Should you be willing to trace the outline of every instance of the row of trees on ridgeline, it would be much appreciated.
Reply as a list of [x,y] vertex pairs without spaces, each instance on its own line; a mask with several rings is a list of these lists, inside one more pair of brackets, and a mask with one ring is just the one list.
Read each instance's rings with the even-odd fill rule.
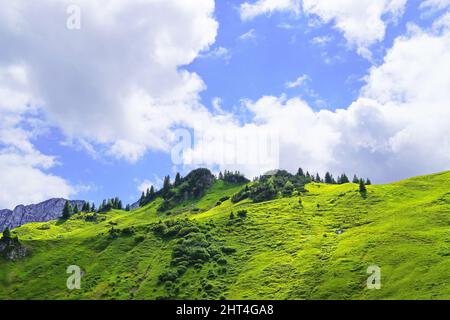
[[246,183],[250,181],[242,174],[238,171],[233,171],[235,172],[225,170],[224,173],[220,172],[218,178],[218,179],[228,183]]
[[[350,180],[346,174],[344,173],[336,178],[330,173],[327,171],[323,179],[322,179],[318,173],[314,174],[311,174],[307,171],[305,174],[302,168],[299,168],[298,173],[297,171],[297,176],[303,177],[307,180],[313,182],[331,184],[343,184],[350,183]],[[370,185],[372,184],[370,179],[369,178],[365,179],[366,180],[360,178],[355,174],[352,180],[352,183],[358,184],[362,181],[363,181],[365,185]]]
[[[98,210],[93,202],[91,206],[88,202],[84,202],[80,210],[77,204],[72,207],[70,201],[66,201],[63,210],[62,215],[62,219],[68,219],[71,215],[76,214],[81,212],[90,213],[104,213],[114,209],[122,210],[123,208],[122,202],[118,197],[106,200],[101,203]],[[125,208],[126,211],[130,211],[130,207],[128,204]]]
[[[146,205],[151,202],[160,195],[163,199],[168,199],[174,196],[175,191],[172,189],[181,187],[181,189],[185,189],[185,183],[192,184],[192,179],[185,179],[190,176],[182,177],[178,172],[175,177],[174,182],[172,183],[169,175],[164,177],[163,184],[162,188],[158,191],[152,186],[143,191],[140,198],[139,203],[141,207]],[[225,170],[224,173],[220,172],[217,178],[225,182],[238,184],[241,183],[246,183],[250,181],[242,174],[238,171],[233,171],[235,172]],[[192,172],[193,173],[201,173],[203,169],[199,169]]]
[[[348,176],[344,173],[336,177],[327,171],[323,179],[318,173],[314,174],[306,173],[300,167],[295,175],[282,170],[272,176],[262,176],[255,179],[256,184],[252,188],[246,187],[234,196],[234,201],[239,201],[248,197],[252,198],[256,202],[271,198],[280,190],[285,195],[291,194],[294,189],[301,190],[303,185],[307,183],[312,182],[331,184],[343,184],[350,183]],[[170,177],[165,175],[162,188],[158,191],[152,186],[142,193],[139,202],[139,206],[144,206],[151,202],[159,196],[166,200],[170,199],[176,196],[176,192],[182,190],[185,194],[187,189],[196,189],[192,184],[195,177],[192,173],[202,173],[202,168],[194,171],[184,179],[178,172],[172,184]],[[87,213],[104,213],[114,209],[130,211],[130,204],[124,208],[121,200],[117,197],[110,199],[104,200],[96,210],[95,204],[90,205],[88,202],[84,202],[80,210],[76,204],[73,208],[71,204],[68,200],[64,206],[62,218],[67,219],[73,214],[79,213],[79,211]],[[242,184],[250,181],[238,171],[226,171],[220,172],[216,178],[225,182],[230,183]],[[355,174],[351,182],[359,185],[360,191],[365,192],[366,186],[371,184],[370,178],[364,179],[360,178]],[[209,173],[213,179],[215,178]]]
[[[305,185],[312,182],[331,184],[341,184],[350,183],[350,180],[346,174],[342,174],[335,179],[331,173],[327,172],[322,180],[319,174],[314,175],[307,172],[306,173],[300,168],[295,175],[292,174],[284,170],[278,170],[261,176],[254,179],[253,184],[247,185],[232,197],[232,202],[236,203],[246,199],[250,199],[254,202],[260,202],[272,200],[281,196],[291,196],[295,191],[300,192],[305,192]],[[360,185],[360,192],[366,192],[366,185],[370,185],[371,183],[370,179],[361,179],[354,175],[352,182]]]

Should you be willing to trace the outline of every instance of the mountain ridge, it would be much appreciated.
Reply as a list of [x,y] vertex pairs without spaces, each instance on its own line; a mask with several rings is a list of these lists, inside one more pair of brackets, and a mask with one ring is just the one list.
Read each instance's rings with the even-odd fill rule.
[[13,210],[7,209],[0,210],[0,233],[7,227],[13,229],[25,224],[33,222],[46,222],[60,218],[65,204],[68,201],[72,207],[77,206],[78,209],[81,209],[85,201],[81,200],[67,200],[62,198],[52,198],[36,204],[24,205],[18,205]]

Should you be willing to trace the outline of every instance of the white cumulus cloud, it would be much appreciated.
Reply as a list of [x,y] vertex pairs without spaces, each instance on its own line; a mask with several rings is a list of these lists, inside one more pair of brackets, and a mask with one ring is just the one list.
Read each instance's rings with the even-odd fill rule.
[[32,142],[33,138],[41,133],[40,122],[36,117],[36,105],[40,101],[28,93],[30,83],[26,68],[21,65],[11,65],[7,67],[0,67],[0,187],[0,209],[7,208],[13,209],[17,204],[26,204],[39,202],[52,197],[68,197],[74,193],[74,189],[68,182],[61,178],[48,173],[47,170],[58,164],[53,156],[44,155],[35,148]]
[[[169,150],[172,137],[171,128],[178,125],[197,126],[208,121],[209,113],[199,102],[199,94],[206,86],[197,74],[183,70],[182,66],[189,64],[215,41],[218,25],[213,16],[214,0],[185,1],[181,0],[101,0],[97,1],[83,0],[44,0],[37,2],[0,0],[0,102],[0,172],[0,207],[10,207],[20,203],[36,202],[54,196],[69,197],[77,190],[62,178],[49,174],[47,170],[58,164],[57,159],[39,152],[33,144],[37,128],[30,129],[32,122],[46,121],[47,125],[59,128],[70,142],[83,146],[91,153],[104,152],[129,161],[138,161],[149,149]],[[74,17],[67,10],[74,7],[79,9],[81,20],[80,29],[67,29],[67,20]]]
[[385,35],[386,29],[388,23],[397,19],[403,14],[407,0],[332,0],[274,1],[260,0],[253,3],[245,3],[240,7],[241,17],[244,20],[249,20],[259,15],[266,14],[276,11],[289,11],[299,14],[301,6],[305,15],[317,17],[324,23],[332,22],[336,29],[340,31],[350,45],[356,47],[360,54],[369,58],[370,54],[369,47],[373,44],[383,40]]
[[[38,3],[21,0],[13,2],[1,0],[0,25],[0,47],[8,49],[0,51],[0,64],[7,65],[16,60],[24,63],[29,71],[32,94],[42,99],[42,108],[50,123],[59,127],[68,138],[82,140],[84,144],[99,145],[118,157],[136,161],[149,149],[166,150],[170,139],[170,127],[180,123],[189,123],[197,120],[188,118],[199,108],[198,94],[206,86],[197,74],[183,70],[182,66],[189,64],[215,41],[218,25],[213,17],[214,0],[187,1],[181,0],[143,0],[137,1],[43,0]],[[81,15],[81,30],[71,30],[66,27],[66,21],[70,16],[65,12],[70,5],[78,5]]]
[[[312,171],[323,173],[328,170],[336,174],[345,173],[370,177],[378,183],[392,181],[416,175],[441,171],[450,169],[450,73],[444,71],[450,69],[450,29],[425,30],[415,27],[405,36],[399,37],[388,51],[381,65],[373,67],[368,73],[359,98],[346,108],[333,111],[324,110],[316,111],[304,101],[298,98],[288,99],[284,96],[279,97],[267,96],[254,101],[246,101],[245,106],[254,116],[252,121],[243,126],[227,123],[222,126],[216,124],[217,131],[229,132],[239,137],[245,137],[248,132],[263,130],[277,133],[279,141],[279,167],[294,171],[300,166]],[[239,155],[239,151],[218,133],[217,137],[211,134],[209,142],[200,145],[192,152],[191,157],[209,155],[211,163],[220,163],[220,154],[214,153],[219,149],[226,150],[225,154],[232,158]],[[242,163],[239,168],[251,177],[266,171],[268,167]],[[225,164],[223,168],[236,168]],[[256,143],[256,138],[249,145]]]

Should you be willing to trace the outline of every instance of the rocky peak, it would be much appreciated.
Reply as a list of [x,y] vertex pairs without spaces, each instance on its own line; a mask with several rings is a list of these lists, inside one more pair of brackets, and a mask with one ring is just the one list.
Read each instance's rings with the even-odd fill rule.
[[[61,217],[64,206],[67,200],[60,198],[55,198],[37,204],[27,205],[19,205],[13,210],[0,210],[0,233],[7,227],[11,229],[18,227],[27,223],[36,222],[45,222],[57,219]],[[76,206],[80,210],[85,202],[78,200],[69,200],[70,204],[74,207]]]

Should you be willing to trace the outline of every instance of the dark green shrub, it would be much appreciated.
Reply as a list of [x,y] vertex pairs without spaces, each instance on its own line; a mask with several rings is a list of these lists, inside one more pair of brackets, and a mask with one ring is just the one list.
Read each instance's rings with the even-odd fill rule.
[[164,284],[164,285],[166,289],[166,290],[171,291],[171,290],[174,286],[173,282],[171,281],[166,281]]
[[207,242],[205,234],[201,233],[190,233],[187,238],[183,240],[182,245],[186,247],[208,247],[209,245],[208,240]]
[[237,212],[237,216],[241,218],[243,218],[247,217],[247,210],[241,210]]
[[177,267],[176,271],[178,276],[182,276],[187,270],[187,266],[185,265],[181,265]]
[[176,271],[172,270],[169,270],[159,275],[158,279],[159,283],[169,282],[173,282],[177,281],[178,277],[178,273]]
[[250,189],[247,185],[245,188],[239,191],[239,192],[232,196],[231,200],[233,203],[237,203],[246,199],[249,198],[250,194]]
[[110,238],[114,239],[118,237],[119,235],[120,229],[116,229],[113,227],[112,226],[110,230],[109,228],[109,232],[108,230]]
[[208,249],[208,251],[211,257],[214,258],[221,255],[221,254],[220,250],[215,247],[211,246]]
[[163,236],[166,234],[167,230],[168,229],[166,224],[164,223],[158,223],[153,229],[153,230],[156,235]]
[[96,222],[97,220],[97,214],[95,213],[93,214],[87,214],[84,219],[87,222]]
[[211,283],[207,282],[204,286],[204,290],[207,291],[211,291],[213,289],[213,285]]
[[204,261],[208,261],[210,257],[210,255],[206,249],[202,247],[196,247],[192,249],[191,249],[189,253],[189,259],[192,260]]
[[209,270],[207,275],[207,279],[210,279],[211,280],[216,278],[217,277],[216,273],[212,270]]
[[137,235],[134,239],[135,243],[140,243],[144,241],[145,239],[146,238],[142,235],[138,236]]
[[166,230],[165,236],[170,237],[176,236],[178,234],[182,227],[180,225],[176,225],[172,227],[171,227]]
[[127,227],[121,230],[121,234],[124,236],[130,236],[134,234],[134,232],[135,232],[133,227]]
[[285,196],[291,196],[294,190],[294,186],[291,181],[287,181],[284,187],[283,186],[282,194]]
[[168,200],[164,200],[160,205],[157,210],[159,212],[163,212],[169,210],[173,208],[173,204]]
[[221,250],[223,253],[228,254],[233,254],[237,252],[238,251],[234,248],[228,247],[222,247]]
[[183,237],[191,233],[196,233],[200,231],[198,227],[192,226],[186,226],[188,227],[184,227],[178,232],[178,236],[181,237]]
[[218,273],[222,275],[227,273],[227,268],[226,267],[222,267],[218,269]]

